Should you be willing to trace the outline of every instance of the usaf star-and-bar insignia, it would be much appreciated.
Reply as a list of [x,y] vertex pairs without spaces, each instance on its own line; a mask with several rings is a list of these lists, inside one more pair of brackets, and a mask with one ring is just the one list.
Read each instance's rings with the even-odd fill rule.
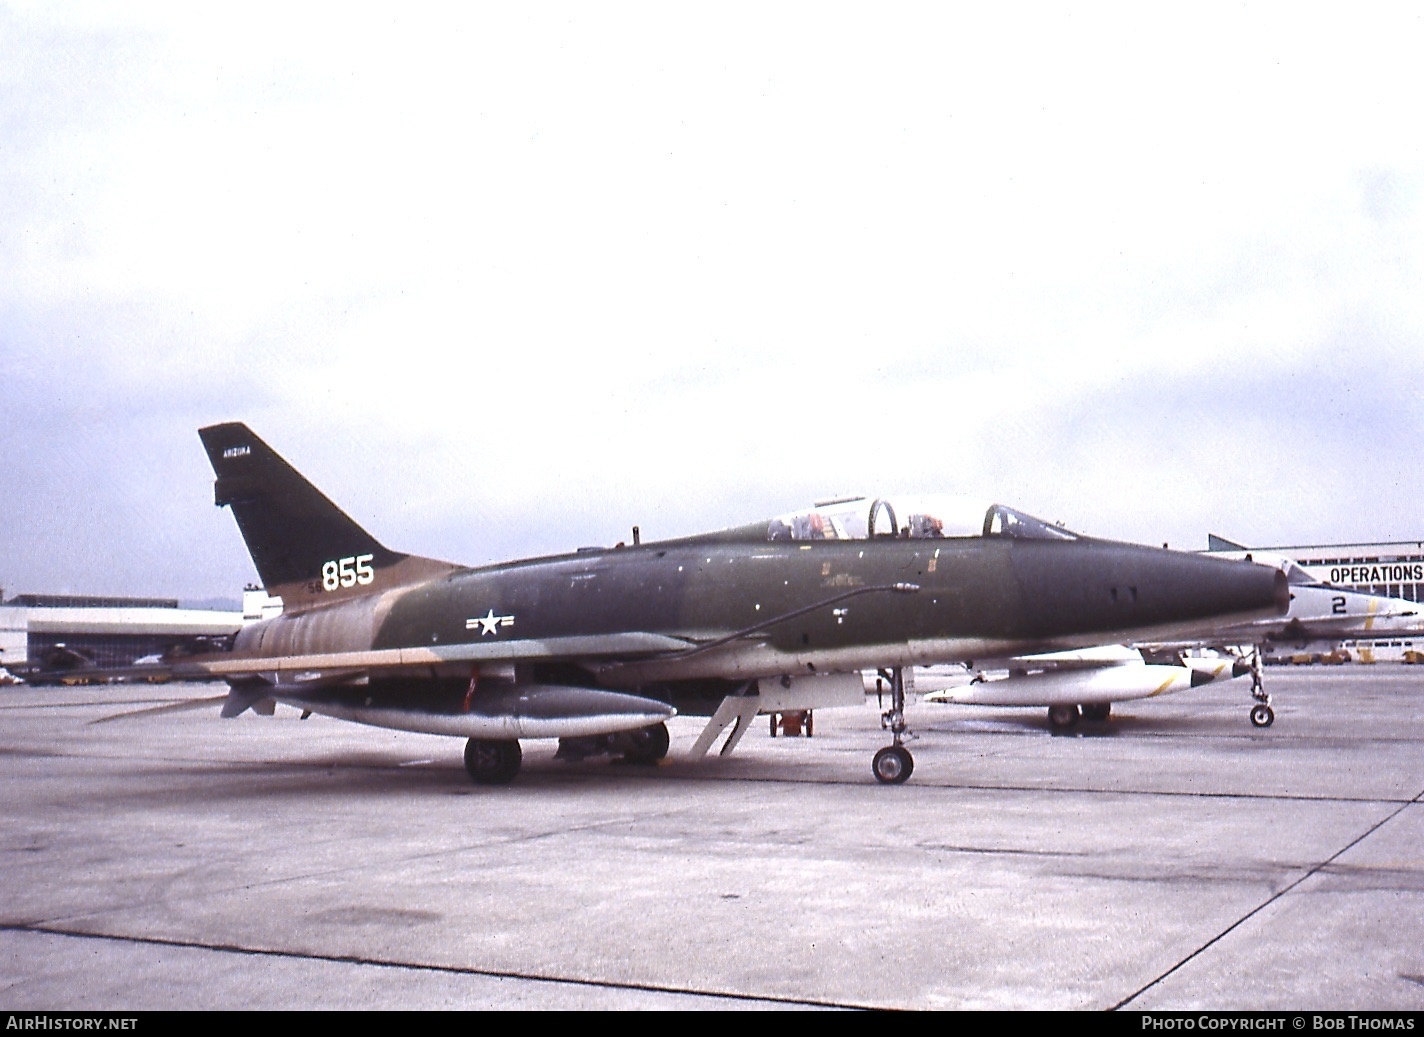
[[467,619],[465,625],[467,630],[473,630],[479,627],[481,636],[496,634],[501,626],[512,626],[515,619],[514,615],[496,616],[492,607],[486,616]]

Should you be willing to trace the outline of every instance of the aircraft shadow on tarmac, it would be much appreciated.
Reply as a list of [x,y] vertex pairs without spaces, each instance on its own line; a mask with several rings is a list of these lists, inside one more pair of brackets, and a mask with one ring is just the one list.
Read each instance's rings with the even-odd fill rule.
[[[655,764],[618,763],[603,759],[565,761],[531,753],[527,776],[517,787],[479,787],[467,782],[459,753],[442,753],[414,759],[408,751],[349,749],[325,751],[306,758],[194,762],[178,760],[147,762],[130,776],[135,780],[109,781],[88,796],[106,801],[113,809],[140,808],[187,799],[206,805],[269,804],[275,801],[331,798],[335,803],[357,798],[390,797],[403,799],[437,795],[521,797],[527,793],[594,785],[605,792],[616,783],[645,785],[650,781],[771,781],[756,760],[726,761],[712,769],[692,761],[665,760]],[[774,781],[798,780],[798,776],[779,774]]]

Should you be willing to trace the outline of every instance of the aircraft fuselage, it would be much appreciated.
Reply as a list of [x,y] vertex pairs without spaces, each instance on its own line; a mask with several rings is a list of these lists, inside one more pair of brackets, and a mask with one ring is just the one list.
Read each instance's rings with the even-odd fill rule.
[[[575,646],[634,631],[668,638],[666,651],[633,659],[601,658],[589,668],[609,687],[636,688],[650,683],[711,678],[733,680],[955,661],[1084,643],[1085,636],[1104,642],[1139,640],[1209,628],[1225,614],[1276,614],[1284,591],[1273,569],[1085,537],[1065,542],[1008,539],[826,541],[809,543],[727,542],[714,537],[593,551],[477,569],[457,569],[444,577],[269,620],[241,632],[236,652],[272,656],[479,645],[492,665],[508,643],[510,658],[548,657],[589,657]],[[711,651],[692,649],[744,631]]]

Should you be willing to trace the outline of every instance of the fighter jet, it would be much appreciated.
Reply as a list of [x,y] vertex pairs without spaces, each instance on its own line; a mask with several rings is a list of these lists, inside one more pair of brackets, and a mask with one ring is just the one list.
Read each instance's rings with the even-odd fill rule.
[[509,783],[521,767],[520,738],[557,738],[573,756],[602,751],[636,761],[658,761],[670,748],[666,721],[677,712],[710,718],[696,749],[703,752],[728,725],[727,753],[757,713],[865,702],[862,670],[882,670],[891,680],[891,705],[881,718],[892,739],[871,761],[876,780],[892,784],[908,779],[914,762],[904,743],[904,667],[1136,639],[1191,635],[1224,622],[1282,613],[1288,604],[1285,577],[1274,569],[1081,536],[1001,505],[957,501],[898,513],[888,501],[855,498],[710,534],[514,561],[473,568],[389,550],[358,525],[244,425],[230,422],[199,430],[216,475],[216,505],[230,507],[267,591],[282,598],[283,613],[242,628],[231,652],[175,661],[167,668],[174,679],[224,678],[230,685],[222,715],[271,710],[276,703],[364,724],[464,737],[466,770],[477,784]]
[[1291,604],[1286,616],[1263,618],[1226,627],[1220,632],[1218,644],[1268,646],[1280,644],[1304,644],[1316,641],[1368,640],[1424,632],[1424,623],[1419,604],[1405,599],[1336,587],[1316,579],[1292,559],[1278,553],[1242,549],[1231,554],[1236,558],[1276,567],[1285,573],[1290,587]]
[[[1113,645],[1083,652],[1049,653],[1001,661],[981,660],[981,673],[968,684],[932,691],[923,697],[927,702],[1047,708],[1050,728],[1061,731],[1075,726],[1080,717],[1106,721],[1113,703],[1163,695],[1225,679],[1252,676],[1250,720],[1255,727],[1269,727],[1275,715],[1261,676],[1261,649],[1274,644],[1386,637],[1421,630],[1417,603],[1329,586],[1314,579],[1291,559],[1281,555],[1242,549],[1234,559],[1274,568],[1284,574],[1291,594],[1286,614],[1243,620],[1225,620],[1205,637],[1140,643],[1135,648]],[[1181,654],[1192,648],[1213,650],[1208,656]],[[987,673],[1008,670],[1007,676],[988,680]]]

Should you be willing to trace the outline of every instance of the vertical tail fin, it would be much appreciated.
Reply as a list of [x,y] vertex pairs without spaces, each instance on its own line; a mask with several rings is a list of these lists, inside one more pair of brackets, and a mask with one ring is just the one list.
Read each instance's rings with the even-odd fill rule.
[[198,431],[217,477],[215,487],[215,504],[231,508],[255,566],[268,592],[282,597],[286,609],[290,611],[441,575],[457,568],[450,564],[390,551],[355,522],[242,423],[224,423]]

